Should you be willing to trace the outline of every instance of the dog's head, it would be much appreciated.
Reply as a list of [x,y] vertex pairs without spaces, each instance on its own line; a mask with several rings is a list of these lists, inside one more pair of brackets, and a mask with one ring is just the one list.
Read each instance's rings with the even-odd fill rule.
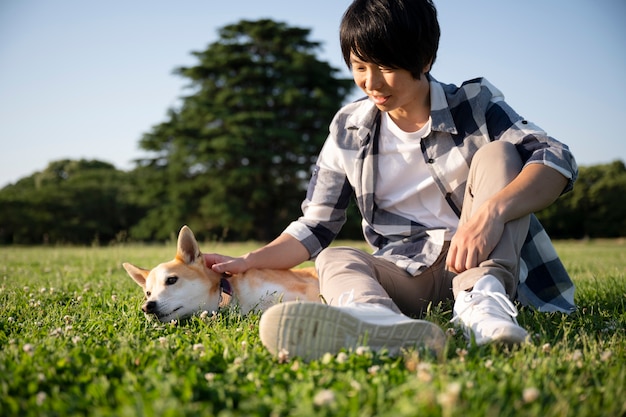
[[217,311],[221,298],[221,276],[206,266],[193,233],[187,226],[183,226],[179,232],[176,256],[172,261],[160,264],[151,270],[144,269],[125,262],[123,266],[130,276],[144,291],[146,300],[141,309],[147,314],[152,314],[163,322],[168,322],[174,319],[180,319],[205,310],[210,312]]

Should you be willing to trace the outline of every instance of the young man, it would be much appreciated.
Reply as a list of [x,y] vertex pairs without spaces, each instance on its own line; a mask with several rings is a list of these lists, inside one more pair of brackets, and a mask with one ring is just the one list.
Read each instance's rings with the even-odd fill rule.
[[[454,297],[454,319],[477,344],[493,342],[516,344],[524,341],[528,333],[516,323],[515,299],[543,310],[573,310],[573,286],[543,229],[532,213],[550,205],[560,194],[570,190],[577,175],[576,163],[568,148],[513,111],[496,88],[484,79],[470,80],[459,87],[438,82],[429,74],[436,57],[440,32],[435,8],[431,0],[355,0],[344,14],[340,31],[342,52],[357,85],[368,97],[341,108],[330,125],[330,134],[320,154],[303,205],[303,216],[291,224],[274,242],[238,258],[207,254],[206,261],[218,272],[241,272],[249,268],[288,268],[315,257],[322,295],[329,304],[285,303],[273,307],[263,314],[260,324],[261,340],[273,353],[284,352],[309,359],[364,343],[375,350],[385,347],[395,354],[402,346],[426,344],[443,337],[439,328],[427,322],[406,317],[421,315],[429,305]],[[328,247],[344,224],[346,207],[354,194],[361,213],[365,238],[376,251],[372,254],[345,247]]]

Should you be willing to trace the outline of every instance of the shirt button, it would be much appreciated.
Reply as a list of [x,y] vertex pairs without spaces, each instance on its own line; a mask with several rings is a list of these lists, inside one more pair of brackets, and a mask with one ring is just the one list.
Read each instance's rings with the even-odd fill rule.
[[429,158],[427,161],[427,163],[432,164],[434,163],[434,159],[433,158]]
[[529,123],[528,122],[527,120],[522,120],[522,122],[521,123],[525,125]]

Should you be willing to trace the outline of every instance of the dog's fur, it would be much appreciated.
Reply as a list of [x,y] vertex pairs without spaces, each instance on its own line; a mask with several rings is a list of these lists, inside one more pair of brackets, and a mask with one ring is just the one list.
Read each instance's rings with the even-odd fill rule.
[[[224,284],[222,280],[227,279],[207,267],[193,232],[187,226],[183,226],[179,232],[176,257],[171,261],[160,264],[151,270],[144,269],[128,263],[122,264],[126,271],[143,289],[146,296],[142,309],[145,313],[155,315],[161,322],[168,322],[175,319],[180,319],[202,311],[215,312],[219,307],[229,304],[238,304],[242,315],[254,310],[263,311],[280,301],[319,301],[319,283],[314,268],[306,268],[286,270],[252,269],[240,274],[229,276]],[[223,294],[223,286],[229,289],[232,295]]]

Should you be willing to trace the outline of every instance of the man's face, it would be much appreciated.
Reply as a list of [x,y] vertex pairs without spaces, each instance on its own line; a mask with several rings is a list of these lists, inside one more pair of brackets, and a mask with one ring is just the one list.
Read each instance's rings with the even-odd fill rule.
[[421,109],[428,98],[429,89],[427,77],[422,75],[419,80],[415,79],[408,70],[382,67],[378,65],[362,61],[351,53],[351,67],[354,80],[357,85],[381,111],[389,112],[393,118],[395,112],[405,112],[409,114],[419,107]]

